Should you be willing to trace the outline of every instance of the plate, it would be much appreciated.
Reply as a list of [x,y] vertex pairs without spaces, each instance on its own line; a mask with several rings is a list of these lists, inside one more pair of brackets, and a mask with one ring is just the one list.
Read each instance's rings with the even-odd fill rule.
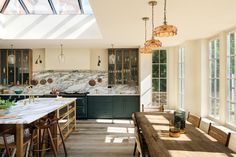
[[89,82],[90,87],[91,86],[95,86],[96,85],[96,81],[93,79],[92,78]]
[[36,85],[38,84],[38,80],[31,80],[31,85],[37,86]]
[[52,78],[48,78],[47,81],[50,85],[53,81]]
[[44,79],[43,78],[40,82],[41,85],[45,85],[47,81]]

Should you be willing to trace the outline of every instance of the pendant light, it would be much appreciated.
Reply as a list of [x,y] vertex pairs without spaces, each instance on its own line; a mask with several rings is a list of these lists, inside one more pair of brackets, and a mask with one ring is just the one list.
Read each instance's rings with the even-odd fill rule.
[[159,26],[154,29],[154,35],[158,37],[168,37],[177,35],[177,28],[173,25],[168,25],[166,19],[166,0],[165,0],[164,5],[164,20],[163,25]]
[[147,27],[147,22],[149,19],[149,17],[143,17],[142,19],[145,23],[145,34],[144,47],[143,47],[139,49],[140,53],[151,53],[152,51],[152,49],[148,47],[147,48],[145,41],[146,43],[146,36],[147,32],[146,25]]
[[8,64],[15,64],[15,57],[13,48],[13,44],[11,44],[11,48],[10,55],[8,57]]
[[64,63],[65,61],[65,56],[63,52],[63,45],[61,43],[61,52],[59,56],[58,55],[59,63]]
[[157,3],[156,1],[150,1],[149,4],[150,5],[152,6],[152,38],[151,39],[146,41],[146,43],[145,43],[147,47],[152,48],[150,49],[161,47],[162,45],[162,43],[158,40],[154,39],[154,31],[153,33],[154,29],[154,6],[158,4]]

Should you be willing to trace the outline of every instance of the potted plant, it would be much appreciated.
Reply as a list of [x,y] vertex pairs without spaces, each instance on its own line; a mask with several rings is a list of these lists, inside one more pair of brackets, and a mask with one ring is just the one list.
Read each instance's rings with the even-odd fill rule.
[[5,114],[11,106],[15,106],[16,105],[15,101],[7,100],[1,100],[0,98],[0,116]]

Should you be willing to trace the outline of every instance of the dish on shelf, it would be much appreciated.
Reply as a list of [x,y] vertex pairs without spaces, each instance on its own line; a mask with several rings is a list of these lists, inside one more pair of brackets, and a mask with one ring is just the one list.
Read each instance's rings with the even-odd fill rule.
[[38,84],[38,80],[31,80],[31,85],[37,86],[36,85]]
[[89,82],[90,87],[91,86],[95,86],[96,85],[96,81],[93,79],[92,78]]
[[48,78],[47,81],[50,85],[53,81],[52,78]]
[[14,90],[15,94],[20,94],[24,91],[21,89],[16,90],[15,91]]
[[43,85],[45,85],[47,81],[45,79],[41,79],[43,80],[40,80],[40,84]]

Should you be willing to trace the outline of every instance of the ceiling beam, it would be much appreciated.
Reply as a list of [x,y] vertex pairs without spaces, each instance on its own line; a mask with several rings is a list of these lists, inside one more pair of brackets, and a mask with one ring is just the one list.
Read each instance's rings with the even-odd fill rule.
[[53,13],[53,14],[57,14],[57,12],[53,3],[52,0],[48,0],[48,2]]
[[19,2],[26,14],[30,14],[29,10],[28,9],[23,1],[24,0],[18,0]]
[[0,11],[1,14],[2,12],[2,15],[5,11],[10,1],[11,0],[5,0],[4,4]]
[[83,6],[81,0],[78,0],[79,7],[82,15],[83,13],[84,15],[84,11]]

